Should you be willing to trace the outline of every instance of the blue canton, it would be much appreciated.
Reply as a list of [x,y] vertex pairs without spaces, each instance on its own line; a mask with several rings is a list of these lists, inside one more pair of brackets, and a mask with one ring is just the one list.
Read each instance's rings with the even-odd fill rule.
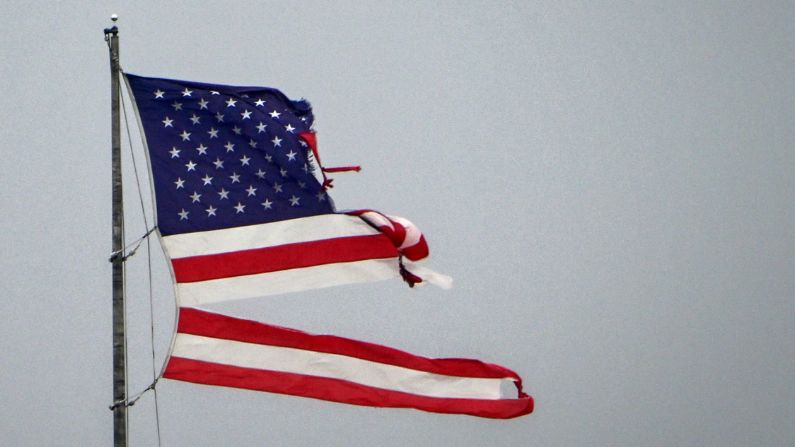
[[299,136],[303,132],[310,132],[313,120],[311,106],[305,101],[291,101],[278,90],[262,87],[240,87],[144,77],[126,74],[134,98],[146,138],[156,198],[158,227],[163,235],[212,230],[284,220],[334,212],[333,204],[314,174],[307,145]]

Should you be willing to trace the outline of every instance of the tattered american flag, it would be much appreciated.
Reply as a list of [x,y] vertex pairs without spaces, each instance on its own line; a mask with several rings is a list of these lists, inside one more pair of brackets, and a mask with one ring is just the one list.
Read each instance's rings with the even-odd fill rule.
[[[340,170],[321,166],[312,129],[313,114],[307,101],[293,101],[274,88],[242,87],[125,75],[145,138],[155,194],[158,231],[174,277],[179,308],[178,329],[164,377],[208,384],[241,387],[372,406],[406,406],[429,411],[472,414],[487,417],[514,417],[532,411],[532,399],[521,391],[521,379],[507,369],[491,365],[483,371],[472,367],[477,361],[432,360],[401,352],[405,364],[389,360],[397,350],[327,335],[319,353],[299,340],[310,340],[313,336],[281,328],[277,338],[268,338],[274,327],[201,311],[193,308],[215,302],[287,293],[353,283],[401,277],[411,285],[428,282],[447,288],[451,279],[414,263],[428,256],[428,247],[422,233],[408,220],[369,210],[337,212],[327,192],[330,182],[325,173]],[[506,380],[517,385],[519,395],[515,398],[501,396],[499,382]],[[208,333],[194,323],[197,317],[220,322]],[[311,366],[319,361],[330,362],[331,377]],[[271,386],[288,372],[293,387]],[[374,359],[359,355],[375,350],[387,353]],[[384,378],[376,383],[368,383],[368,374]],[[467,402],[453,402],[465,395]],[[404,383],[416,379],[416,386]]]

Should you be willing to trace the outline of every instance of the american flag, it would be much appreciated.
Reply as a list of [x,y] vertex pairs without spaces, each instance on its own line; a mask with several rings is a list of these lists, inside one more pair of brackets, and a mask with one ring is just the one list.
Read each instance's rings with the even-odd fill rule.
[[[209,303],[285,293],[402,276],[410,285],[427,282],[449,288],[451,279],[415,264],[429,255],[424,235],[408,220],[368,210],[337,213],[325,189],[329,183],[317,156],[311,107],[304,101],[291,101],[278,90],[260,87],[239,87],[126,75],[126,79],[145,137],[154,186],[158,228],[166,255],[171,264],[179,309],[178,326],[163,377],[211,385],[245,388],[376,407],[407,407],[433,412],[456,413],[495,418],[513,418],[533,411],[533,399],[522,391],[521,378],[507,368],[466,359],[429,359],[382,346],[333,336],[318,336],[200,310],[195,307]],[[515,384],[516,394],[510,397],[501,391],[503,383]]]

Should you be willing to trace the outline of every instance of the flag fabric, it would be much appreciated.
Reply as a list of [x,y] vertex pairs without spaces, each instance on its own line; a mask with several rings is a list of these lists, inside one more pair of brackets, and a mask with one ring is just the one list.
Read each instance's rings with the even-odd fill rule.
[[[466,414],[495,418],[511,418],[531,412],[534,401],[522,391],[521,378],[508,369],[474,360],[425,358],[377,345],[333,336],[318,336],[199,310],[200,306],[218,302],[294,292],[346,284],[401,277],[410,285],[429,283],[450,288],[451,279],[415,263],[429,256],[428,246],[421,231],[408,220],[371,210],[337,212],[327,191],[332,181],[325,174],[354,168],[323,168],[318,155],[311,108],[306,101],[291,101],[278,90],[261,87],[241,87],[145,77],[124,74],[144,136],[154,192],[158,232],[173,274],[179,311],[175,340],[163,374],[166,378],[213,385],[252,389],[376,407],[409,407],[433,412]],[[503,397],[500,387],[507,382],[519,390],[516,397]]]
[[[181,308],[177,333],[171,357],[164,374],[167,378],[203,384],[218,385],[306,397],[357,405],[412,408],[430,412],[462,414],[499,419],[513,418],[533,412],[533,399],[522,391],[522,380],[516,373],[504,367],[468,359],[430,359],[379,345],[328,335],[314,335],[299,331],[231,317],[192,308]],[[515,397],[504,396],[501,388],[515,388]]]
[[[195,306],[216,302],[301,291],[337,285],[385,279],[403,275],[411,285],[415,275],[403,267],[404,261],[400,261],[401,252],[406,251],[412,257],[416,251],[428,253],[424,238],[403,249],[386,226],[381,231],[356,215],[340,214],[325,214],[285,221],[210,231],[164,236],[162,242],[171,260],[180,305]],[[414,265],[412,270],[430,282],[449,287],[449,279],[430,270]],[[393,221],[377,213],[367,212],[368,218],[377,215],[387,222]]]
[[330,183],[318,162],[311,108],[306,101],[291,101],[278,90],[260,87],[238,87],[125,75],[144,133],[155,192],[158,228],[167,257],[171,261],[181,305],[200,305],[215,302],[300,291],[344,284],[381,280],[401,276],[410,284],[428,282],[449,288],[449,278],[413,263],[428,255],[427,243],[411,222],[370,211],[338,213],[326,191]]

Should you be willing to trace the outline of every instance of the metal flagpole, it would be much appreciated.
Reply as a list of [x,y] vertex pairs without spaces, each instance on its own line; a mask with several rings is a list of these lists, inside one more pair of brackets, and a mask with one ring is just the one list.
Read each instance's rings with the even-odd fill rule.
[[[124,245],[121,161],[120,136],[120,102],[118,29],[115,25],[104,30],[105,38],[109,43],[111,78],[112,158],[112,279],[113,373],[113,404],[114,447],[127,447],[126,366],[126,340],[124,290]],[[115,13],[112,17],[113,23],[118,19]]]

